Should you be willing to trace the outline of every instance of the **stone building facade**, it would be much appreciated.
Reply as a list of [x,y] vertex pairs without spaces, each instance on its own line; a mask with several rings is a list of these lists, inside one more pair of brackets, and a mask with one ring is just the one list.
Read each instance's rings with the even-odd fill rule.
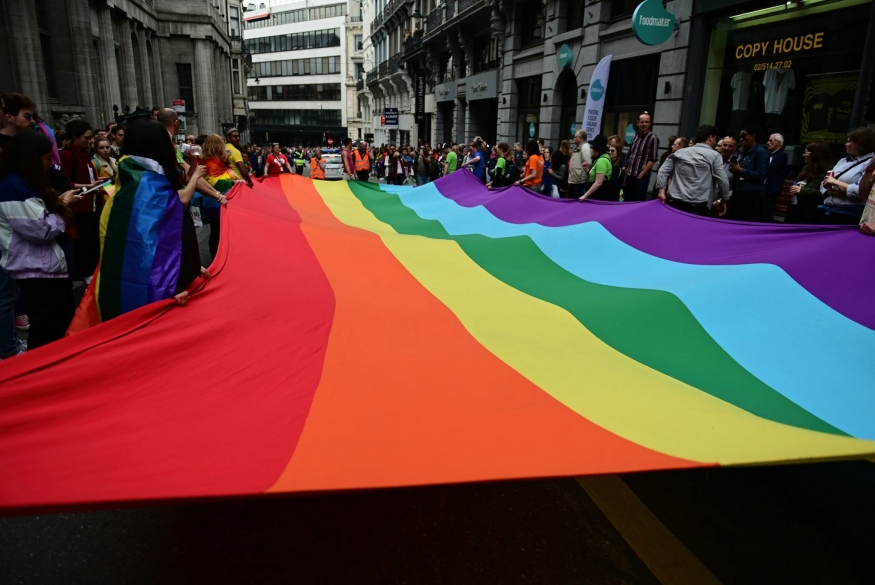
[[97,126],[104,126],[115,117],[114,105],[122,114],[126,108],[168,106],[178,99],[186,100],[186,132],[190,134],[220,132],[223,125],[245,123],[246,109],[244,87],[245,66],[241,42],[237,47],[237,73],[241,79],[236,92],[232,90],[232,37],[240,38],[240,24],[231,20],[241,15],[241,0],[0,0],[0,91],[19,91],[33,98],[41,115],[57,127],[72,117],[84,117]]

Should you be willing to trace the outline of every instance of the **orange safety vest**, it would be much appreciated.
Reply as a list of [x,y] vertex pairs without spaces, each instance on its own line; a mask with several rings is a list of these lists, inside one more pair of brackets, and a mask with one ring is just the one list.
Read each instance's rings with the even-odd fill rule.
[[311,167],[310,178],[324,180],[324,170],[318,165],[321,159],[311,158]]
[[370,158],[368,152],[365,153],[364,158],[361,158],[360,152],[357,148],[354,152],[355,172],[364,171],[371,171]]

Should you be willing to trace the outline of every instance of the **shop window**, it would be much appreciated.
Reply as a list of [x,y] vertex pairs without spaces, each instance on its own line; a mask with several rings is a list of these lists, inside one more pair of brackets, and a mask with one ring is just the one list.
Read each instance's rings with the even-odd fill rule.
[[517,129],[516,138],[524,145],[527,141],[539,138],[539,116],[540,110],[541,76],[535,76],[516,80],[518,92]]
[[639,58],[612,62],[606,94],[602,125],[602,133],[606,135],[618,134],[622,137],[636,121],[639,114],[644,111],[653,112],[656,96],[656,89],[660,58],[658,54]]
[[[843,156],[846,133],[853,124],[851,118],[858,82],[866,36],[869,4],[841,8],[800,3],[794,7],[767,8],[756,12],[722,18],[711,35],[700,117],[703,123],[714,123],[722,132],[736,136],[745,124],[758,124],[767,134],[782,133],[791,162],[801,163],[801,151],[808,142],[823,141],[831,145],[835,157]],[[871,104],[871,91],[863,98]]]
[[544,39],[545,15],[545,6],[542,0],[530,0],[516,7],[521,11],[522,31],[522,42],[524,46],[542,42]]

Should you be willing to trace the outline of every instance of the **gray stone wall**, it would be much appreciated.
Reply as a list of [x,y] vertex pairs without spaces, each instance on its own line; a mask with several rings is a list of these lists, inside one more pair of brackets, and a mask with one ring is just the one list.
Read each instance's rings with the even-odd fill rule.
[[[57,127],[72,117],[84,117],[97,126],[104,126],[113,116],[112,106],[146,107],[168,105],[179,96],[176,63],[192,63],[199,114],[204,131],[216,132],[220,130],[219,118],[230,121],[233,115],[230,75],[230,48],[224,3],[217,0],[62,0],[46,0],[49,26],[48,35],[57,93],[49,96],[44,58],[34,1],[0,0],[0,92],[22,92],[34,99],[42,116]],[[195,43],[199,43],[200,72],[195,65]]]

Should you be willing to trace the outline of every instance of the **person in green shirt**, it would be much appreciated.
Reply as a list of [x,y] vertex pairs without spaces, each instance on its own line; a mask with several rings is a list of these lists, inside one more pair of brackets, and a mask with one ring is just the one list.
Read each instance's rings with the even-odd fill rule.
[[446,158],[446,168],[445,175],[449,174],[457,170],[458,166],[458,155],[455,151],[457,147],[452,147],[446,146],[447,153]]
[[578,200],[583,201],[589,198],[595,200],[617,200],[611,198],[609,193],[610,189],[608,182],[611,177],[613,169],[613,164],[608,151],[607,136],[600,134],[589,142],[593,155],[593,164],[589,174],[589,181],[590,185],[586,192]]

